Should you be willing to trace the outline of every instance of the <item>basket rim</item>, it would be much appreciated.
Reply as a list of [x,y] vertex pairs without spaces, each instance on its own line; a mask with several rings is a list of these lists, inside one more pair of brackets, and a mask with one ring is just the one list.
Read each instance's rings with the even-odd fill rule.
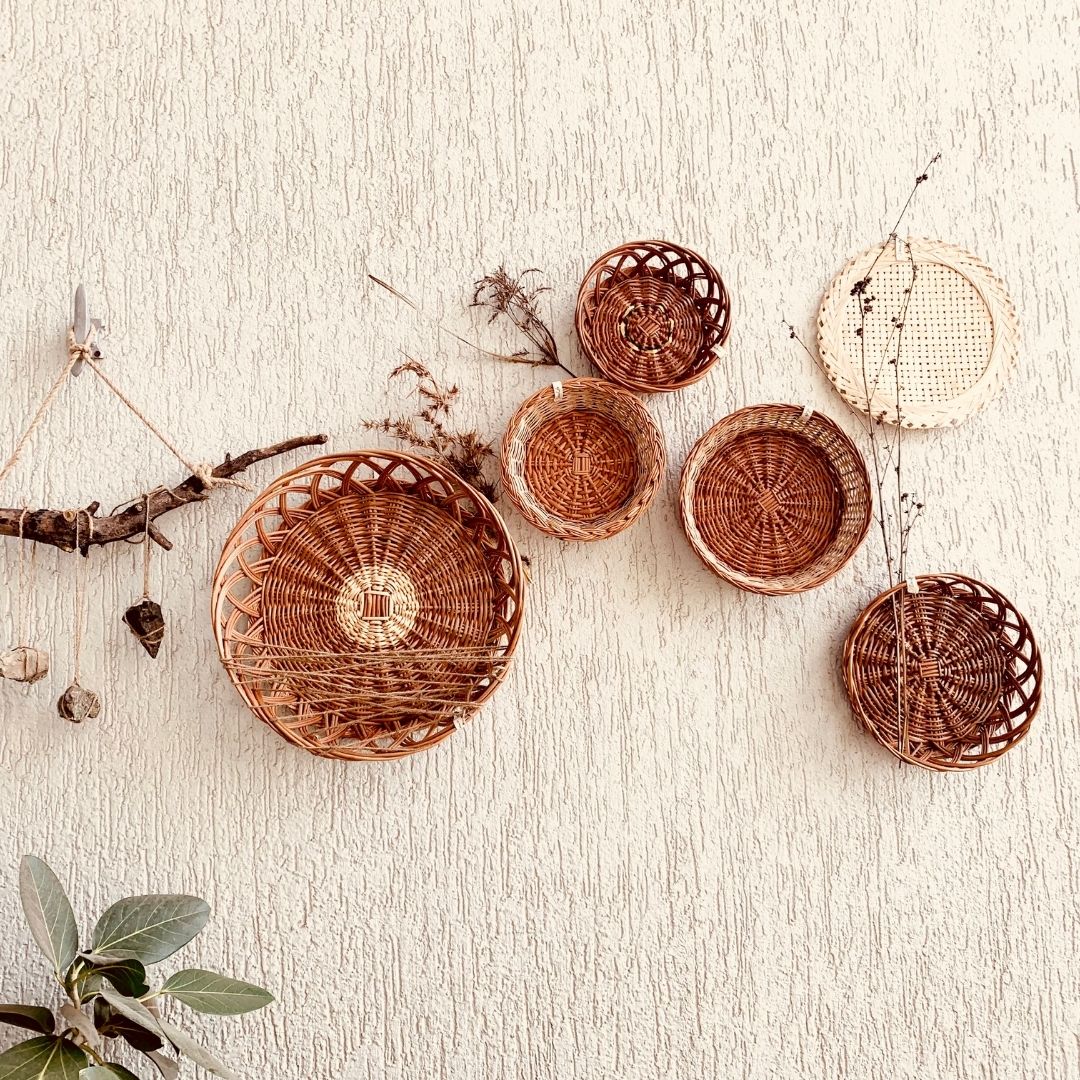
[[[210,614],[218,656],[229,679],[248,709],[285,741],[320,757],[342,760],[380,761],[407,756],[442,742],[457,730],[455,722],[426,737],[421,747],[404,746],[385,751],[340,749],[330,745],[316,749],[298,743],[271,715],[274,710],[254,700],[227,668],[233,656],[228,647],[223,610],[229,599],[229,591],[237,575],[250,578],[240,566],[246,548],[263,544],[258,538],[243,540],[267,504],[306,474],[334,476],[333,465],[348,461],[362,467],[372,458],[387,462],[386,473],[402,465],[409,466],[418,480],[424,476],[440,480],[448,490],[472,498],[494,528],[502,534],[505,549],[500,555],[508,563],[507,582],[514,584],[512,617],[508,620],[505,644],[499,646],[504,667],[465,709],[472,716],[502,684],[523,633],[527,580],[519,551],[501,514],[491,501],[442,462],[420,454],[381,446],[321,455],[309,459],[278,476],[252,499],[224,540],[213,574],[210,601]],[[413,497],[399,491],[383,493]],[[391,650],[407,655],[411,650]]]
[[[1042,653],[1028,620],[1003,593],[979,579],[963,573],[943,571],[916,575],[915,579],[921,590],[924,585],[958,583],[971,588],[974,596],[983,595],[998,602],[1015,616],[1019,625],[1027,629],[1030,636],[1031,656],[1029,662],[1030,677],[1034,679],[1033,691],[1027,700],[1028,708],[1023,719],[1005,744],[977,757],[953,761],[943,757],[920,757],[904,752],[884,735],[877,724],[868,719],[861,702],[855,699],[852,692],[854,676],[854,646],[857,638],[875,612],[893,596],[908,589],[908,582],[900,582],[875,595],[858,613],[844,639],[841,657],[841,672],[850,707],[860,725],[868,730],[875,740],[900,761],[931,771],[963,773],[992,763],[1026,739],[1041,705],[1043,669]],[[998,640],[1000,635],[988,627],[991,639]],[[1008,691],[1003,688],[1001,702],[1007,701]],[[973,609],[972,613],[986,624],[979,613]],[[935,597],[948,595],[935,592]]]
[[[901,407],[900,426],[916,430],[959,425],[986,406],[997,395],[1016,366],[1019,348],[1019,321],[1015,305],[1003,279],[977,255],[957,245],[934,238],[909,236],[895,241],[907,245],[918,263],[942,265],[964,278],[976,291],[988,311],[993,334],[988,364],[978,380],[965,391],[942,403],[904,401]],[[889,237],[852,256],[831,280],[822,297],[817,316],[818,356],[826,376],[851,409],[867,415],[880,415],[888,423],[896,425],[896,402],[884,402],[880,411],[870,406],[882,400],[876,388],[868,403],[859,364],[845,354],[840,341],[843,306],[857,275],[864,275],[878,255],[896,264],[894,237]]]
[[[831,417],[819,411],[788,403],[760,403],[742,407],[723,417],[702,434],[692,447],[684,463],[680,478],[678,502],[681,521],[688,541],[705,566],[723,580],[747,592],[771,596],[793,595],[820,587],[841,572],[851,561],[866,539],[873,519],[873,498],[865,459],[854,442]],[[849,548],[837,562],[827,562],[824,555],[801,573],[780,575],[772,578],[754,577],[733,570],[718,558],[702,536],[693,505],[698,476],[719,448],[713,444],[717,436],[726,428],[733,427],[746,417],[789,417],[804,415],[807,423],[816,421],[826,428],[848,454],[851,462],[856,465],[864,480],[865,498],[857,530]],[[762,423],[762,430],[775,429],[775,423]],[[814,573],[808,573],[813,566],[819,567]],[[850,501],[845,491],[845,506]],[[815,449],[824,454],[822,448],[815,445]]]
[[[584,353],[592,364],[602,372],[604,378],[626,389],[647,394],[674,392],[694,384],[704,378],[721,358],[719,352],[726,344],[730,335],[733,316],[733,307],[731,295],[722,276],[715,266],[695,249],[673,241],[655,238],[628,241],[610,249],[595,259],[582,277],[575,306],[574,325]],[[605,363],[597,357],[589,344],[589,334],[583,331],[582,298],[595,275],[609,265],[614,257],[628,251],[667,252],[692,259],[706,275],[711,275],[718,287],[724,318],[717,340],[709,347],[710,359],[696,368],[692,363],[681,377],[661,383],[611,373]]]
[[[523,518],[540,531],[564,540],[589,542],[608,538],[628,528],[641,518],[655,499],[666,470],[666,453],[660,429],[642,402],[627,389],[605,378],[582,376],[571,379],[554,381],[531,394],[518,405],[507,424],[501,443],[500,465],[504,491],[510,501]],[[559,412],[592,411],[567,398],[568,393],[607,395],[625,405],[641,423],[641,429],[631,430],[620,424],[633,443],[642,477],[621,506],[599,518],[588,522],[577,521],[535,505],[522,468],[512,468],[510,463],[519,448],[522,460],[528,445],[522,430],[527,418],[537,409],[552,402],[563,402]],[[647,442],[655,452],[653,461],[642,471],[642,446]]]

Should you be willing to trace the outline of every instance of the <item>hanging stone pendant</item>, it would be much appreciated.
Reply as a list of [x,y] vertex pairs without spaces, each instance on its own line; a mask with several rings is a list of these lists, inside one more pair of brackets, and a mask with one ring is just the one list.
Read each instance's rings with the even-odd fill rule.
[[43,678],[49,671],[49,654],[43,650],[28,646],[18,646],[0,653],[0,677],[14,681],[32,684]]
[[165,631],[164,619],[160,605],[145,596],[141,601],[128,609],[123,616],[125,622],[143,647],[152,658],[157,656]]
[[58,701],[57,706],[59,714],[62,718],[76,723],[80,723],[87,719],[95,719],[100,715],[102,708],[102,701],[100,696],[94,692],[83,688],[76,682],[67,688]]

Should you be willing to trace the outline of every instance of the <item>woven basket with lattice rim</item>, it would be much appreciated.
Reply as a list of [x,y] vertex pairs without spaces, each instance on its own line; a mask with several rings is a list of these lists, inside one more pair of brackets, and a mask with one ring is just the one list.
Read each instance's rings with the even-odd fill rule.
[[1005,597],[989,586],[968,577],[952,574],[919,576],[917,594],[902,584],[879,595],[859,616],[845,640],[842,668],[848,695],[857,718],[880,743],[905,762],[940,771],[965,771],[997,759],[1027,735],[1041,699],[1042,662],[1030,625]]
[[654,498],[664,474],[666,458],[662,436],[646,409],[632,394],[603,380],[579,378],[543,388],[523,402],[510,420],[502,445],[503,489],[522,515],[539,530],[562,539],[588,541],[607,538],[629,527],[643,515]]
[[279,478],[252,503],[227,540],[215,574],[212,613],[219,653],[238,690],[255,713],[289,742],[321,756],[354,760],[400,757],[436,745],[491,696],[505,675],[520,634],[524,583],[519,557],[501,519],[489,502],[445,467],[424,457],[382,450],[365,450],[315,459]]
[[[831,283],[823,299],[818,316],[819,355],[828,377],[847,402],[855,409],[894,424],[899,416],[903,427],[926,428],[957,425],[984,406],[999,391],[1015,363],[1019,338],[1017,314],[1003,282],[978,257],[948,243],[913,237],[905,241],[884,241],[853,258]],[[863,316],[859,297],[852,290],[869,278],[861,303],[870,310]],[[896,371],[900,382],[898,411]],[[892,365],[899,352],[899,366]]]
[[601,256],[589,269],[579,290],[575,320],[583,350],[608,378],[630,389],[646,393],[677,390],[700,380],[718,359],[718,349],[726,343],[731,327],[731,301],[721,276],[700,256],[681,246],[663,241],[644,241],[622,245]]
[[781,596],[814,588],[829,580],[849,561],[864,540],[871,522],[872,496],[865,463],[855,445],[831,419],[795,405],[769,404],[746,407],[721,420],[698,441],[685,461],[680,486],[680,507],[684,528],[692,546],[710,569],[742,590]]

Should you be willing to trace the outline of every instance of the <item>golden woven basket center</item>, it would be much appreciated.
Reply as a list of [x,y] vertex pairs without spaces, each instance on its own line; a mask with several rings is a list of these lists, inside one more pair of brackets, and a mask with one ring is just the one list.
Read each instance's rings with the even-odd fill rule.
[[361,568],[344,582],[335,601],[335,615],[342,630],[362,648],[387,648],[405,639],[413,628],[420,611],[419,596],[408,575],[391,565]]
[[768,431],[742,433],[717,449],[698,475],[693,496],[694,517],[707,548],[732,571],[752,577],[778,577],[801,572],[817,563],[833,544],[841,527],[845,502],[838,476],[827,456],[816,444],[798,434]]
[[983,620],[962,601],[946,594],[905,594],[902,609],[905,678],[899,708],[897,691],[899,606],[889,597],[870,613],[852,647],[853,667],[859,673],[858,700],[868,723],[890,744],[901,738],[898,722],[902,717],[910,750],[929,743],[941,748],[970,745],[979,741],[984,724],[998,722],[1005,663],[999,644]]
[[453,650],[487,644],[494,621],[495,587],[481,548],[448,512],[420,498],[392,492],[363,492],[336,498],[305,518],[286,535],[270,562],[262,586],[260,609],[268,645],[320,654],[352,654],[401,646],[411,650]]
[[933,405],[948,403],[974,387],[984,377],[992,356],[994,332],[993,316],[973,283],[958,271],[936,262],[919,263],[914,287],[908,262],[882,262],[871,274],[872,311],[860,320],[857,299],[851,298],[856,312],[844,322],[841,339],[847,355],[861,358],[864,340],[870,385],[879,387],[877,397],[894,397],[894,377],[887,358],[896,356],[896,320],[903,313],[908,287],[912,289],[904,321],[899,373],[904,402]]
[[572,410],[553,415],[539,425],[529,439],[524,456],[525,483],[533,497],[546,511],[568,520],[581,523],[599,519],[620,509],[633,495],[639,468],[634,441],[618,421],[599,412]]
[[641,377],[644,373],[651,379],[675,378],[693,366],[703,346],[705,332],[702,317],[689,287],[683,288],[646,275],[630,277],[611,285],[600,300],[592,321],[591,332],[594,350],[606,371],[613,376]]

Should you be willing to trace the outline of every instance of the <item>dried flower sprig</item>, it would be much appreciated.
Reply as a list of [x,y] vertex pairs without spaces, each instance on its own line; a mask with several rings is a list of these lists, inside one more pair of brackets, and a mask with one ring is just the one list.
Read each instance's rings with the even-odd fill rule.
[[429,451],[438,457],[461,478],[494,502],[498,496],[498,482],[490,473],[496,457],[493,446],[476,432],[450,430],[446,424],[461,392],[456,385],[447,387],[439,384],[427,367],[415,359],[408,358],[388,375],[391,380],[410,375],[416,377],[417,411],[411,416],[363,422],[364,430],[383,432],[413,448]]

